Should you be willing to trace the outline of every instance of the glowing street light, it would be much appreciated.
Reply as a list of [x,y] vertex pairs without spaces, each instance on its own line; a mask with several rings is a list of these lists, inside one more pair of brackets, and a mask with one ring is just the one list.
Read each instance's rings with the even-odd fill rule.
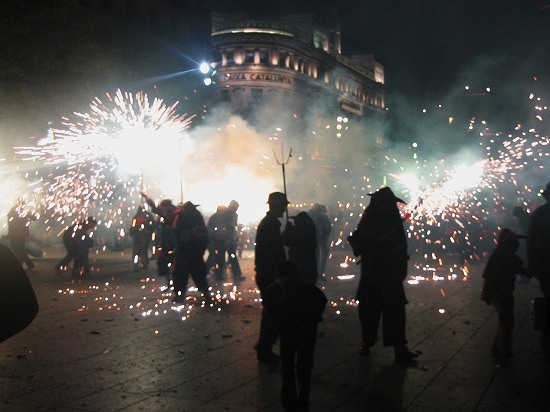
[[207,74],[210,70],[210,66],[206,62],[202,62],[199,67],[200,72],[203,74]]

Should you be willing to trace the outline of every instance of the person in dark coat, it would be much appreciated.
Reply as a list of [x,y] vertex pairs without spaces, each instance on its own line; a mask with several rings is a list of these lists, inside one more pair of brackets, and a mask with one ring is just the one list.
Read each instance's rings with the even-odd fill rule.
[[511,346],[514,323],[514,301],[513,292],[515,288],[516,275],[525,275],[527,270],[517,252],[520,245],[519,239],[527,237],[525,236],[517,235],[508,228],[504,228],[499,235],[496,248],[491,254],[483,273],[484,282],[482,292],[482,299],[488,304],[492,304],[498,316],[498,328],[491,350],[492,356],[498,359],[508,358],[512,356]]
[[8,212],[8,236],[13,253],[21,264],[25,264],[29,270],[33,269],[35,266],[28,253],[27,248],[27,241],[29,237],[29,225],[31,221],[36,219],[27,212],[24,211],[25,205],[23,201],[19,200],[15,206]]
[[300,275],[302,280],[315,286],[318,275],[317,266],[317,258],[316,251],[317,247],[316,228],[314,222],[306,212],[299,212],[296,216],[292,217],[294,224],[288,225],[282,235],[283,242],[288,248],[288,260],[293,262],[298,266]]
[[[550,308],[550,182],[547,183],[545,190],[542,192],[542,196],[547,202],[534,210],[530,216],[527,242],[528,268],[529,274],[538,280],[540,289]],[[542,331],[541,338],[541,345],[546,357],[550,358],[550,330]]]
[[214,274],[214,278],[217,280],[225,280],[225,259],[227,242],[226,225],[225,219],[226,209],[225,205],[219,205],[215,213],[212,214],[208,220],[207,227],[209,240],[208,249],[209,252],[206,264],[208,270],[212,267]]
[[74,259],[72,273],[72,277],[90,276],[89,249],[93,246],[92,231],[97,225],[96,219],[92,217],[88,217],[66,229],[63,234],[63,243],[66,249],[66,255],[58,263],[55,267],[59,274],[65,269],[70,262]]
[[165,278],[167,287],[170,287],[171,277],[171,272],[174,259],[175,240],[172,226],[176,215],[176,208],[170,199],[163,199],[157,206],[152,198],[141,192],[142,195],[154,214],[158,215],[160,220],[158,228],[156,241],[157,245],[157,265],[158,275]]
[[319,278],[324,277],[326,265],[328,259],[330,248],[330,241],[329,237],[332,229],[331,223],[327,213],[327,206],[319,204],[314,204],[308,212],[309,215],[314,222],[316,228],[317,242],[317,250],[316,248],[318,274]]
[[195,204],[188,201],[179,208],[173,223],[174,233],[176,241],[174,268],[172,273],[174,285],[175,303],[184,303],[189,277],[191,276],[196,286],[203,295],[205,304],[211,303],[212,299],[210,295],[209,286],[206,279],[207,271],[204,256],[209,241],[207,229],[202,215]]
[[[281,223],[279,220],[283,215],[288,204],[286,194],[279,192],[272,192],[268,198],[268,202],[269,209],[265,216],[260,222],[257,229],[255,243],[255,269],[256,275],[255,279],[262,298],[269,285],[275,281],[275,275],[277,266],[287,259],[281,235]],[[274,353],[272,348],[278,337],[278,331],[263,307],[260,328],[260,336],[255,348],[257,352],[257,357],[260,362],[271,364],[276,364],[279,360],[279,356]]]
[[285,411],[307,411],[309,404],[311,376],[314,358],[314,352],[317,334],[317,326],[321,319],[327,303],[327,299],[323,292],[315,286],[302,280],[298,265],[290,261],[280,263],[277,269],[276,281],[269,286],[264,294],[263,303],[269,316],[278,329],[280,336],[281,373],[282,381],[281,398]]
[[22,266],[11,250],[6,246],[0,243],[0,297],[1,301],[0,310],[0,343],[20,332],[28,326],[36,316],[39,310],[38,300],[31,283]]
[[405,203],[394,195],[393,191],[387,186],[372,194],[370,203],[364,212],[356,229],[348,239],[355,255],[361,257],[361,275],[356,296],[358,302],[358,312],[362,330],[361,355],[369,356],[369,348],[377,342],[378,329],[381,316],[383,321],[383,346],[393,346],[396,361],[411,362],[418,354],[408,350],[405,330],[406,322],[405,306],[408,302],[406,298],[403,283],[407,275],[407,242],[402,220],[396,202]]

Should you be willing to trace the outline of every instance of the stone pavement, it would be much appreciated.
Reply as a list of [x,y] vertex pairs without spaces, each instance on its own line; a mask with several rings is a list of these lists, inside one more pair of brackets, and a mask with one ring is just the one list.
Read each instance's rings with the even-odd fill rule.
[[[257,363],[253,346],[258,337],[260,305],[253,281],[253,255],[246,251],[242,264],[247,280],[237,289],[230,283],[212,285],[220,301],[213,307],[201,308],[198,291],[191,291],[186,307],[174,308],[169,297],[159,289],[164,283],[156,278],[153,261],[150,268],[134,274],[128,253],[102,252],[93,256],[94,272],[90,279],[74,282],[67,275],[56,275],[52,268],[61,255],[55,253],[36,260],[37,266],[29,275],[39,297],[40,313],[28,328],[0,345],[0,411],[239,411],[282,411],[279,397],[280,379],[278,370]],[[411,348],[422,352],[416,367],[394,364],[392,350],[377,343],[368,358],[358,356],[359,330],[356,309],[351,302],[358,279],[338,279],[337,275],[358,274],[358,266],[345,267],[345,253],[340,251],[330,260],[325,290],[330,302],[319,330],[312,384],[311,411],[420,411],[424,412],[447,411],[549,411],[550,364],[544,361],[539,351],[538,333],[531,328],[529,301],[539,294],[537,282],[518,284],[516,292],[516,327],[514,337],[514,357],[508,363],[498,364],[490,356],[491,342],[496,329],[496,318],[492,309],[479,299],[481,263],[473,266],[467,280],[422,281],[416,285],[407,285],[408,305],[408,335]]]

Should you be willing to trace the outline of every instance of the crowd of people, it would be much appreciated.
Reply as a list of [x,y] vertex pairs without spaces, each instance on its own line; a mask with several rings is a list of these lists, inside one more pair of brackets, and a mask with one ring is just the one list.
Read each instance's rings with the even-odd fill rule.
[[[309,211],[299,211],[291,217],[288,212],[289,202],[285,193],[273,192],[267,198],[268,211],[257,226],[254,244],[255,281],[263,302],[258,341],[255,346],[258,361],[270,365],[281,365],[282,386],[281,398],[286,411],[307,411],[317,329],[328,300],[317,284],[323,281],[329,252],[331,225],[326,206],[315,203]],[[230,272],[235,285],[244,280],[239,261],[239,246],[238,201],[232,200],[227,206],[221,205],[206,221],[196,204],[189,201],[177,206],[167,199],[157,202],[143,192],[144,203],[134,215],[129,231],[133,241],[132,262],[136,271],[148,267],[151,242],[154,233],[158,274],[166,279],[166,287],[173,286],[173,300],[177,305],[185,301],[190,276],[207,304],[213,303],[206,274],[212,272],[214,279],[223,281]],[[361,337],[358,354],[369,357],[371,348],[377,341],[381,323],[383,345],[393,348],[396,362],[413,364],[420,353],[409,350],[406,333],[406,296],[403,282],[407,279],[409,253],[404,221],[397,204],[406,202],[396,196],[390,187],[384,187],[370,194],[370,202],[363,212],[356,228],[347,239],[354,255],[360,258],[360,276],[356,296]],[[514,324],[514,303],[513,294],[516,276],[537,279],[545,299],[545,317],[549,318],[550,283],[550,181],[541,193],[546,203],[535,209],[527,218],[522,211],[514,211],[526,233],[516,233],[508,227],[501,228],[483,272],[484,281],[481,298],[494,307],[498,317],[497,333],[491,347],[491,354],[500,360],[512,357],[512,335]],[[66,270],[72,261],[72,276],[90,276],[88,253],[93,244],[93,231],[97,225],[97,220],[89,216],[67,228],[62,237],[67,253],[54,268],[59,272]],[[9,214],[9,237],[15,259],[30,270],[35,266],[26,252],[25,243],[33,216],[23,211],[24,205],[18,203]],[[546,356],[550,358],[550,325],[545,325],[541,330],[541,347]],[[526,240],[526,263],[518,253],[522,239]],[[275,353],[274,344],[279,341],[279,354]]]

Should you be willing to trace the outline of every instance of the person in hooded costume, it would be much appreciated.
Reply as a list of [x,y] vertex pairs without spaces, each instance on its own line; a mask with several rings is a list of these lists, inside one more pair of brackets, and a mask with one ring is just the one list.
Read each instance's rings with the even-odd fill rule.
[[212,299],[210,295],[209,286],[206,278],[207,270],[204,255],[208,245],[209,240],[207,228],[203,217],[196,205],[188,201],[180,207],[173,224],[176,246],[174,254],[174,266],[172,274],[174,283],[175,303],[184,303],[189,277],[191,276],[197,287],[204,297],[204,302],[207,304],[211,303]]
[[359,353],[368,357],[370,347],[376,343],[381,316],[383,320],[382,327],[384,346],[393,346],[396,361],[411,362],[418,354],[408,350],[405,330],[406,322],[405,306],[408,302],[406,298],[403,283],[407,275],[407,264],[408,258],[406,237],[402,219],[396,203],[406,203],[395,196],[390,187],[385,187],[372,194],[370,203],[363,213],[357,228],[348,239],[355,255],[361,257],[361,275],[357,291],[358,311],[362,332],[362,340]]

